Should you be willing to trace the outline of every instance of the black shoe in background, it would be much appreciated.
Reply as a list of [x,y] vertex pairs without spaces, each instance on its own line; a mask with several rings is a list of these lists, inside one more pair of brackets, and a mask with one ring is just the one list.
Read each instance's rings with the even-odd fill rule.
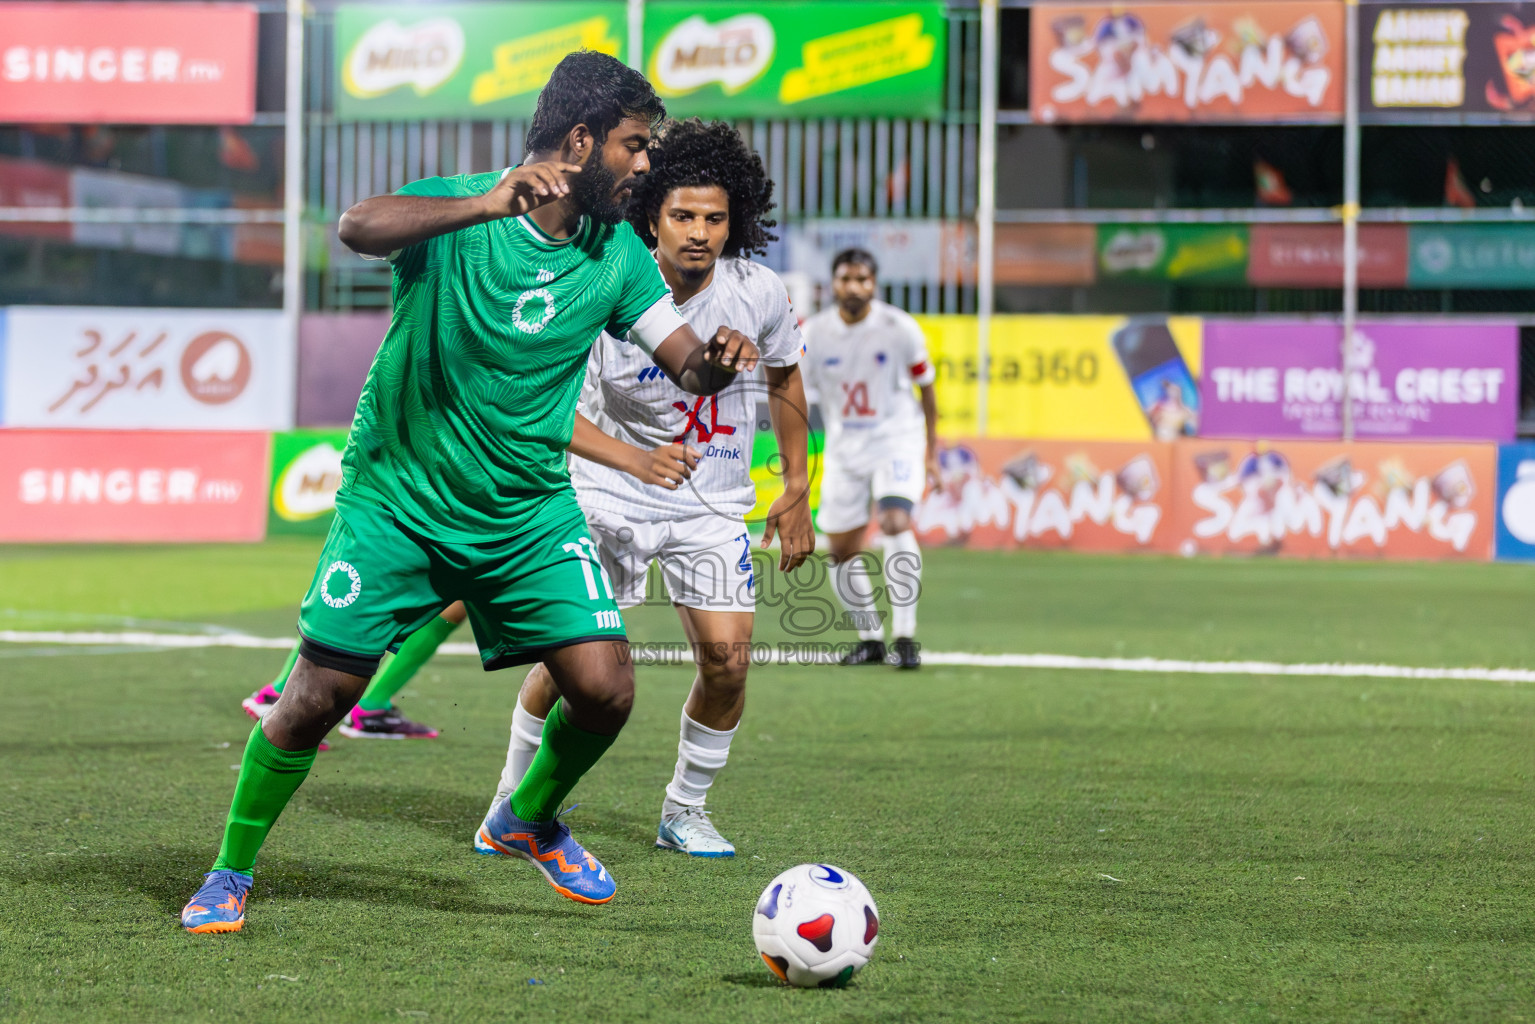
[[878,640],[861,640],[858,645],[842,658],[840,664],[846,666],[873,665],[880,665],[885,663],[887,654],[885,644]]
[[912,638],[895,638],[893,645],[893,659],[898,669],[907,670],[921,668],[920,647]]

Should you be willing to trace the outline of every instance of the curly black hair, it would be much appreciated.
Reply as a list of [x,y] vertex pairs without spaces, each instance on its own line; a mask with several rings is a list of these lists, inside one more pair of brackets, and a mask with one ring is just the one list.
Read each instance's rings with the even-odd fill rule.
[[654,127],[665,117],[665,106],[643,75],[606,53],[583,50],[570,53],[559,62],[540,94],[524,145],[525,152],[538,153],[556,149],[576,124],[586,124],[600,146],[609,133],[630,116],[645,121]]
[[629,207],[629,219],[639,237],[652,248],[658,243],[649,226],[659,215],[664,198],[676,188],[718,185],[727,193],[729,204],[730,231],[722,253],[731,257],[765,254],[768,242],[778,239],[770,230],[777,222],[765,216],[773,209],[773,186],[758,155],[748,147],[737,130],[724,121],[705,122],[694,118],[667,122],[652,141],[649,153],[651,168],[635,188]]

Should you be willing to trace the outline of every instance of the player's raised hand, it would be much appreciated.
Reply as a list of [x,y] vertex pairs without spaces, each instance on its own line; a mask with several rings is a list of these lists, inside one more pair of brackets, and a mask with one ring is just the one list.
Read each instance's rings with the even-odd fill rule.
[[559,162],[545,162],[520,166],[507,173],[485,197],[491,209],[499,216],[515,217],[570,195],[569,177],[581,173],[581,165]]
[[703,356],[705,361],[730,372],[749,372],[755,368],[760,358],[759,349],[745,334],[722,325],[710,341],[705,344]]
[[646,452],[640,450],[629,473],[644,483],[658,485],[676,491],[683,481],[689,479],[701,455],[695,448],[678,443],[671,443]]

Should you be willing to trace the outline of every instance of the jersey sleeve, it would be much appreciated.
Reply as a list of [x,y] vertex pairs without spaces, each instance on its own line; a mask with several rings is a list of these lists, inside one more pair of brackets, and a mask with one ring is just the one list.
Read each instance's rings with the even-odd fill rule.
[[657,335],[670,321],[668,311],[675,316],[676,321],[671,330],[685,322],[672,301],[671,295],[657,263],[628,225],[623,223],[615,233],[612,240],[619,263],[618,298],[607,325],[608,334],[618,338],[627,337],[650,354],[672,331]]
[[819,360],[815,358],[815,331],[816,317],[810,317],[800,328],[801,333],[802,355],[800,366],[802,381],[808,403],[816,404],[820,401],[821,384],[818,372]]
[[786,288],[776,274],[766,270],[761,290],[764,309],[762,336],[756,340],[765,365],[781,367],[799,364],[806,349]]
[[918,386],[925,386],[933,384],[935,379],[935,372],[928,353],[925,334],[915,320],[908,314],[900,313],[898,320],[906,353],[905,357],[908,370],[914,384]]
[[[460,197],[475,194],[476,190],[471,187],[468,180],[472,176],[466,175],[449,177],[431,177],[408,183],[393,194],[403,196],[448,197]],[[394,267],[397,274],[407,276],[418,269],[432,240],[428,239],[390,253],[386,258]]]

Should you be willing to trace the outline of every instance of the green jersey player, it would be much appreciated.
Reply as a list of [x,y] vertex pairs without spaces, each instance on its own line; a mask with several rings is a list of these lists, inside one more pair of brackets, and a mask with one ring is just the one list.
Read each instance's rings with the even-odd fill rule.
[[528,162],[508,171],[419,181],[392,195],[363,200],[342,217],[339,237],[356,252],[391,259],[394,275],[394,316],[363,391],[345,455],[336,517],[301,608],[299,658],[280,699],[255,727],[247,744],[218,859],[183,912],[183,926],[194,932],[239,931],[256,855],[267,833],[312,765],[319,742],[356,702],[388,646],[433,619],[449,600],[463,599],[486,669],[542,661],[560,691],[536,757],[511,799],[510,827],[498,840],[539,868],[559,893],[585,903],[611,900],[615,882],[557,818],[560,803],[615,739],[633,703],[633,674],[619,612],[568,478],[565,460],[590,345],[602,331],[640,346],[684,391],[709,396],[757,364],[758,350],[743,334],[721,327],[706,345],[677,311],[655,262],[623,218],[630,191],[648,169],[647,145],[665,108],[643,76],[603,53],[578,52],[561,61],[542,93],[527,137]]

